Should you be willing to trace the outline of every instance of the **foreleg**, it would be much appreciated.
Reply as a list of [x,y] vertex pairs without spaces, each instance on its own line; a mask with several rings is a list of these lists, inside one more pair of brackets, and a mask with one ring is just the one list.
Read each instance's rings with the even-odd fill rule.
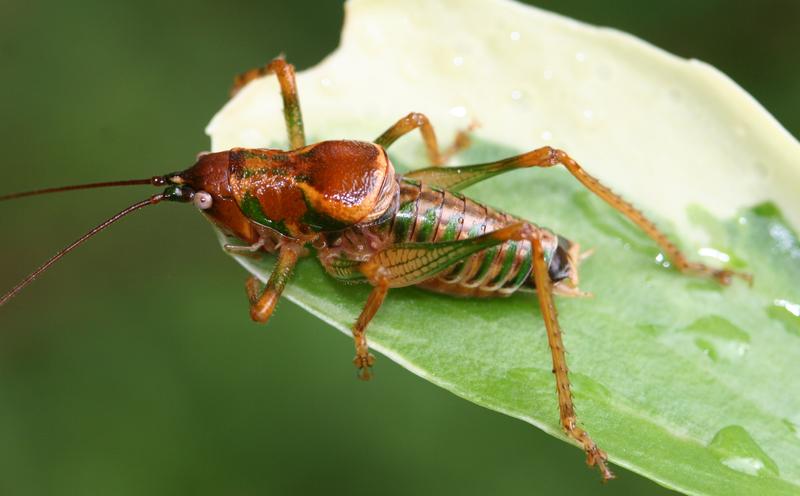
[[259,257],[258,252],[261,248],[265,246],[266,241],[265,238],[261,237],[254,243],[250,245],[242,246],[243,245],[227,244],[223,245],[223,249],[227,252],[233,255],[240,255],[254,258]]
[[259,294],[260,283],[256,277],[250,277],[246,283],[246,290],[250,304],[250,317],[257,322],[264,323],[269,320],[297,261],[302,247],[294,244],[285,244],[281,246],[275,266],[267,283]]
[[388,285],[382,280],[378,280],[370,294],[366,304],[354,325],[352,330],[356,352],[356,355],[353,361],[358,370],[358,377],[363,380],[368,380],[372,378],[371,368],[374,362],[374,356],[370,354],[366,334],[366,329],[369,323],[375,315],[388,292]]

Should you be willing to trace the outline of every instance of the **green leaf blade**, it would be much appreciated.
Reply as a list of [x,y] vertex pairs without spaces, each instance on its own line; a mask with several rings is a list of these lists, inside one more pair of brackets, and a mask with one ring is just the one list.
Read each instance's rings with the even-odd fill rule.
[[[504,15],[535,16],[548,37],[560,32],[558,43],[585,46],[586,36],[596,41],[597,50],[584,53],[591,58],[611,57],[610,68],[631,67],[642,77],[612,90],[574,77],[558,91],[592,103],[592,123],[578,106],[569,114],[546,107],[541,111],[560,143],[590,171],[640,204],[695,258],[714,264],[720,258],[756,276],[752,289],[739,281],[725,288],[666,269],[655,245],[603,202],[587,193],[564,171],[516,171],[467,189],[469,196],[551,228],[597,252],[581,266],[582,289],[593,292],[593,298],[557,299],[579,418],[616,463],[689,494],[797,494],[800,489],[800,396],[791,378],[800,377],[800,250],[792,225],[797,214],[799,146],[743,92],[707,66],[677,61],[620,33],[594,30],[506,2],[497,2],[498,32],[487,43],[496,58],[519,59],[499,38],[514,32]],[[527,421],[561,438],[549,352],[534,294],[521,294],[498,300],[462,300],[411,289],[393,290],[368,331],[371,346],[413,372],[473,402]],[[388,40],[399,12],[383,1],[353,2],[341,51],[299,78],[307,127],[318,138],[344,137],[370,139],[409,110],[428,112],[444,140],[463,120],[453,119],[454,102],[443,95],[460,80],[449,65],[437,70],[438,53],[414,59],[416,48],[395,49]],[[512,155],[540,145],[544,118],[494,96],[477,81],[473,93],[486,95],[486,102],[463,105],[484,124],[473,147],[457,159],[462,163],[476,163]],[[267,145],[283,135],[279,98],[273,80],[250,85],[210,124],[215,147]],[[312,259],[303,261],[287,291],[289,298],[346,333],[366,300],[369,287],[337,285]],[[503,68],[494,85],[544,67],[559,73],[584,70],[575,60],[547,59]],[[342,87],[381,70],[387,53],[399,74],[393,84],[377,84],[369,92]],[[413,136],[389,151],[399,168],[426,165]],[[631,95],[618,118],[604,113],[602,101],[626,91]],[[382,27],[383,45],[365,46],[359,29],[371,23]],[[261,279],[267,279],[271,261],[238,260]],[[410,16],[426,33],[426,15],[439,8],[420,5]],[[736,138],[743,114],[765,129],[748,128],[749,139]],[[522,87],[527,95],[552,92],[541,80]],[[480,8],[469,3],[452,14],[469,24],[469,13]],[[427,86],[406,88],[419,72],[424,67]],[[669,103],[670,84],[678,84],[682,101]],[[765,177],[752,184],[752,167],[765,169]],[[658,109],[646,113],[640,104],[652,97]],[[478,35],[452,35],[463,44]],[[679,83],[662,81],[675,70]],[[686,109],[687,98],[697,105],[694,114]],[[657,124],[636,120],[657,117]]]

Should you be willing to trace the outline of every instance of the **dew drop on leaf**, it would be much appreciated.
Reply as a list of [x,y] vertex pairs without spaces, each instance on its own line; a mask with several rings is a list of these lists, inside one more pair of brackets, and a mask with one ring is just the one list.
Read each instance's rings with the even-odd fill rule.
[[779,476],[779,471],[777,465],[763,450],[743,427],[736,425],[729,425],[717,432],[710,443],[709,448],[724,466],[749,475],[763,475]]

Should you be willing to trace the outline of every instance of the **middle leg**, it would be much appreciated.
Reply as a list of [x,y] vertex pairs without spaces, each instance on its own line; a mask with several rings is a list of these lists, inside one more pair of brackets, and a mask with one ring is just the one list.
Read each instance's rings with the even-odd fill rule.
[[389,288],[385,281],[379,279],[374,287],[362,311],[352,329],[356,353],[353,362],[358,370],[358,377],[362,380],[370,380],[372,376],[371,368],[374,363],[374,356],[369,353],[368,343],[366,337],[366,329],[369,323],[373,318],[384,300]]
[[252,275],[246,282],[246,290],[250,304],[250,314],[252,319],[257,322],[264,323],[269,320],[283,291],[302,250],[301,246],[286,243],[280,248],[276,264],[265,287],[259,292],[259,280]]
[[469,146],[470,142],[468,133],[473,127],[458,132],[452,145],[444,151],[440,151],[435,132],[429,120],[423,113],[412,112],[399,120],[373,142],[387,149],[399,138],[415,129],[419,129],[423,139],[430,162],[435,166],[442,166],[450,157]]
[[294,66],[286,62],[282,57],[273,60],[264,67],[253,69],[236,76],[231,92],[231,96],[235,95],[239,90],[252,80],[272,74],[276,75],[280,86],[283,103],[283,112],[291,148],[296,149],[305,146],[304,126],[300,107],[297,87],[296,83]]
[[366,336],[367,327],[385,298],[389,288],[409,286],[433,277],[459,261],[479,251],[502,243],[507,240],[509,235],[517,231],[518,227],[514,226],[473,238],[439,243],[404,243],[391,246],[377,252],[368,261],[361,264],[358,269],[374,287],[368,300],[352,330],[356,351],[356,356],[353,361],[359,371],[359,378],[366,380],[371,378],[370,369],[374,362],[374,358],[369,352]]

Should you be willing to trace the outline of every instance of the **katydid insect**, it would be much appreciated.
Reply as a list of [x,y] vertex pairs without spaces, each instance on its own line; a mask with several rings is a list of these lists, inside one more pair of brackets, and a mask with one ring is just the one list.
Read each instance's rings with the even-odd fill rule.
[[[447,157],[468,144],[465,132],[458,135],[453,146],[441,152],[432,126],[424,114],[409,113],[371,143],[352,141],[328,141],[306,145],[293,66],[278,58],[264,67],[241,74],[234,83],[234,93],[253,79],[275,74],[280,84],[291,151],[236,148],[226,151],[202,154],[187,170],[146,179],[98,183],[39,190],[0,196],[0,200],[68,190],[147,184],[164,187],[164,191],[130,206],[93,229],[62,250],[0,298],[0,307],[68,252],[129,213],[165,201],[193,204],[227,235],[244,243],[225,247],[232,252],[266,252],[278,255],[275,267],[264,288],[253,276],[245,282],[252,320],[268,322],[298,259],[314,252],[329,275],[345,283],[367,283],[374,288],[352,329],[356,353],[353,361],[362,379],[370,379],[374,358],[369,352],[366,331],[390,289],[415,285],[433,291],[461,297],[503,297],[522,290],[536,290],[552,356],[561,424],[566,434],[584,449],[589,466],[598,466],[604,481],[614,477],[607,465],[607,455],[578,424],[571,395],[565,355],[553,295],[578,296],[578,267],[582,257],[578,244],[533,223],[474,201],[459,193],[464,187],[518,168],[563,166],[584,186],[620,212],[652,238],[679,271],[729,284],[734,276],[750,281],[749,275],[689,261],[647,217],[595,179],[564,151],[546,147],[495,162],[459,167],[444,167]],[[396,173],[386,151],[398,138],[419,128],[432,166],[401,175]]]

